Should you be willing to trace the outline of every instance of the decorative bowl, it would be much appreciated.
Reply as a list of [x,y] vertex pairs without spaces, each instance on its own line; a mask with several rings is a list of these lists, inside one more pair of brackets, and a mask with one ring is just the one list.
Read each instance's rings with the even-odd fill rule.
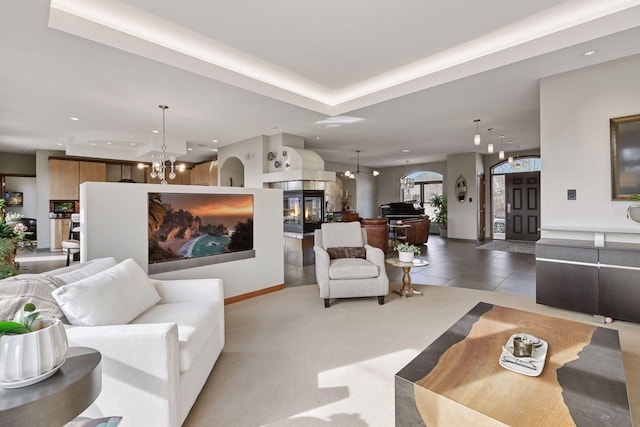
[[55,318],[40,318],[35,321],[31,333],[12,335],[4,335],[0,337],[0,383],[7,384],[14,382],[21,382],[38,377],[46,378],[45,374],[59,367],[65,360],[68,348],[67,337],[62,322]]

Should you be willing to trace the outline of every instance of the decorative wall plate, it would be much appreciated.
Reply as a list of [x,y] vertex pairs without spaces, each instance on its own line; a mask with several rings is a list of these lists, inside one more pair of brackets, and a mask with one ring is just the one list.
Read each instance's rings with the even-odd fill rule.
[[271,152],[269,152],[267,157],[268,159],[268,161],[270,161],[274,160],[275,156],[275,153]]
[[274,163],[274,165],[277,169],[278,168],[282,165],[281,164],[280,162],[276,160]]
[[287,151],[286,150],[282,152],[283,157],[286,157],[287,155]]

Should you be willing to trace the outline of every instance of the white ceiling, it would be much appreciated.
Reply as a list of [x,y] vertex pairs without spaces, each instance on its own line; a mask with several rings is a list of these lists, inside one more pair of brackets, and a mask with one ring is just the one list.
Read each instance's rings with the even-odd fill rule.
[[[32,152],[36,149],[65,150],[71,155],[145,161],[162,146],[162,135],[150,132],[162,128],[161,103],[171,106],[166,113],[166,146],[183,161],[198,162],[212,158],[215,148],[260,135],[284,132],[304,136],[309,147],[329,162],[353,162],[358,149],[362,166],[380,167],[445,159],[447,154],[485,151],[491,127],[495,145],[501,133],[521,150],[539,147],[539,78],[640,53],[640,0],[510,1],[363,0],[311,2],[295,0],[193,1],[145,0],[52,0],[7,0],[0,2],[0,152]],[[474,148],[475,118],[479,119],[484,144]],[[598,50],[596,55],[582,56],[587,50]]]

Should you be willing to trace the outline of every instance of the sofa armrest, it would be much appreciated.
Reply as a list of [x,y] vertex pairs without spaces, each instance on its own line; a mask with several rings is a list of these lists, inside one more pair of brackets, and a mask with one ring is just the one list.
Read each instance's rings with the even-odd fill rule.
[[178,426],[180,418],[179,373],[179,350],[177,326],[173,323],[159,323],[157,324],[133,324],[102,326],[66,326],[66,332],[70,346],[82,346],[96,349],[101,353],[102,391],[94,403],[83,415],[93,417],[116,415],[124,416],[122,426],[161,425]]
[[384,271],[385,265],[385,254],[381,249],[367,244],[365,245],[366,253],[366,259],[382,268]]
[[319,246],[314,246],[315,258],[315,265],[316,281],[320,288],[320,298],[329,298],[329,274],[330,258],[328,252],[323,248]]
[[221,279],[191,279],[169,280],[151,280],[162,299],[159,303],[167,303],[184,302],[204,300],[211,301],[220,301],[224,304],[224,294],[223,283]]

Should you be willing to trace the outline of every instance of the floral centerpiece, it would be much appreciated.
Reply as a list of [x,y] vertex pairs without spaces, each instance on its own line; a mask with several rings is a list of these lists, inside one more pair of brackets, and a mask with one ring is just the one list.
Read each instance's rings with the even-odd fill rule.
[[31,233],[26,226],[21,221],[23,215],[15,212],[7,212],[5,215],[4,206],[5,200],[0,199],[0,279],[18,274],[18,269],[15,263],[15,257],[18,249],[24,248],[28,249],[32,249],[32,242],[24,237]]

